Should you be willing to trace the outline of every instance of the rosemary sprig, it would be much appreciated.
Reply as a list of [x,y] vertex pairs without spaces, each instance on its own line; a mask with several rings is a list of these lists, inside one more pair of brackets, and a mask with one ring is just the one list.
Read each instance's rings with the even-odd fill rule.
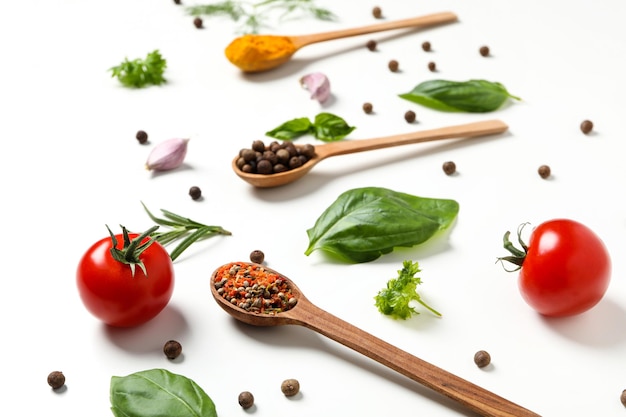
[[238,31],[242,33],[258,33],[263,27],[269,27],[268,23],[272,14],[277,12],[281,12],[278,17],[278,21],[283,21],[289,18],[294,18],[298,16],[310,16],[316,19],[330,21],[335,19],[336,17],[330,10],[316,6],[313,0],[263,0],[255,2],[232,0],[226,0],[208,4],[191,6],[186,8],[187,13],[193,16],[203,16],[214,17],[225,16],[230,18],[236,22],[243,21]]
[[170,254],[172,261],[176,260],[187,248],[197,241],[204,240],[217,235],[232,235],[232,233],[219,226],[211,226],[203,224],[163,209],[161,209],[164,218],[157,217],[151,213],[143,202],[140,202],[149,216],[156,224],[170,228],[171,230],[163,232],[155,231],[150,234],[152,238],[164,246],[176,241],[181,240],[180,242]]

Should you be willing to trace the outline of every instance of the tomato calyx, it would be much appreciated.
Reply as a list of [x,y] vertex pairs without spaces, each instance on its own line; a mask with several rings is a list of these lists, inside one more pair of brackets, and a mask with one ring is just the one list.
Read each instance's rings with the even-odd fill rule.
[[523,223],[518,226],[517,233],[517,238],[518,242],[522,249],[522,250],[514,246],[514,245],[510,240],[510,231],[507,231],[504,235],[503,240],[503,244],[504,248],[508,250],[511,254],[511,255],[498,258],[498,261],[503,263],[505,261],[509,262],[517,266],[513,269],[503,268],[509,272],[513,272],[519,270],[522,266],[526,257],[528,251],[528,247],[521,237],[522,232],[525,226],[530,223]]
[[[135,238],[131,240],[128,232],[125,227],[120,225],[122,229],[123,243],[123,248],[121,249],[117,248],[118,242],[116,237],[107,224],[107,228],[111,236],[112,246],[110,250],[111,255],[115,260],[124,264],[129,265],[133,277],[134,277],[136,265],[140,267],[146,277],[147,277],[147,272],[144,264],[140,257],[143,252],[156,240],[149,236],[159,228],[159,226],[154,226]],[[149,239],[144,242],[147,237]]]

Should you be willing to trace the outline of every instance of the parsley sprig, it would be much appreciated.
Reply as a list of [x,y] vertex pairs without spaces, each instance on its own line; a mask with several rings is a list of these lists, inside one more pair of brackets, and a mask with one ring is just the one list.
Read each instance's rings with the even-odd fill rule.
[[254,2],[231,0],[226,0],[209,4],[191,6],[186,8],[187,13],[193,16],[223,17],[227,17],[236,22],[242,22],[237,32],[244,33],[258,33],[261,29],[272,26],[269,24],[272,17],[276,15],[279,21],[303,16],[310,16],[316,19],[330,21],[335,19],[336,17],[330,10],[316,6],[313,0],[265,0]]
[[116,77],[124,86],[134,88],[142,88],[151,85],[159,85],[167,82],[163,75],[168,64],[157,49],[147,54],[145,59],[138,58],[133,60],[126,59],[119,65],[110,68],[112,78]]

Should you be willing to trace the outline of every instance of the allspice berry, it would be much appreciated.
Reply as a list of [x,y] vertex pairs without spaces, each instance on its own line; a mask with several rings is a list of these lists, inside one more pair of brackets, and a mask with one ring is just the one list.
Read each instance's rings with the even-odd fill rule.
[[65,377],[63,373],[59,371],[53,371],[48,375],[47,380],[48,384],[55,390],[60,388],[64,386],[65,382]]
[[451,175],[455,173],[456,171],[456,164],[452,161],[447,161],[443,164],[442,168],[445,174],[447,175]]
[[379,19],[382,18],[382,10],[380,7],[376,6],[372,8],[372,14],[375,18]]
[[551,170],[549,166],[547,165],[541,165],[538,169],[538,173],[541,178],[546,179],[551,176]]
[[294,379],[287,379],[282,382],[281,386],[281,390],[284,395],[289,397],[298,394],[300,390],[300,385],[298,380]]
[[145,144],[148,140],[148,135],[145,131],[141,130],[140,130],[136,133],[136,137],[137,141],[141,144]]
[[435,62],[432,62],[432,61],[428,63],[428,68],[431,72],[435,72],[436,70],[436,66]]
[[182,348],[181,344],[177,341],[173,340],[168,340],[165,344],[163,348],[164,353],[168,359],[175,359],[180,356],[182,352]]
[[490,52],[490,50],[488,46],[482,46],[479,48],[479,52],[481,56],[485,57],[489,56]]
[[474,354],[474,361],[476,365],[480,368],[482,368],[488,366],[491,362],[491,358],[489,353],[483,350],[480,350]]
[[431,50],[431,43],[427,41],[423,42],[421,46],[422,46],[423,51],[428,52],[432,51]]
[[586,134],[590,133],[593,129],[593,123],[589,120],[585,120],[581,123],[580,127],[581,131],[585,134]]
[[194,200],[198,200],[201,198],[202,194],[202,192],[200,188],[196,186],[192,186],[191,188],[190,186],[189,193],[190,197]]
[[250,254],[249,258],[251,262],[259,264],[263,263],[264,259],[264,252],[260,250],[253,250]]
[[377,47],[377,42],[374,40],[370,40],[366,43],[366,47],[371,51],[375,51]]
[[363,111],[367,114],[368,114],[372,113],[373,109],[373,105],[371,103],[367,102],[362,105],[362,107]]
[[391,72],[397,72],[399,68],[399,64],[397,60],[390,60],[388,64],[388,67]]
[[203,27],[203,20],[199,17],[195,17],[193,21],[194,26],[199,29]]
[[416,113],[410,110],[405,112],[404,117],[407,123],[411,123],[415,122],[416,118]]
[[626,407],[626,389],[622,391],[620,398],[622,404]]
[[248,391],[244,391],[239,394],[238,398],[238,402],[243,409],[247,409],[253,406],[254,404],[254,396]]

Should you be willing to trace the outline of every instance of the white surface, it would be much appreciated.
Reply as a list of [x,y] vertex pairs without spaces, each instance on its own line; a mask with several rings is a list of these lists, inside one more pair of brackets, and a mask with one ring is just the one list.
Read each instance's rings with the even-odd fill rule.
[[[440,396],[358,354],[304,328],[252,328],[236,323],[213,302],[207,285],[211,272],[222,263],[247,259],[250,250],[263,249],[268,265],[292,278],[312,301],[335,315],[411,353],[489,389],[544,416],[621,416],[625,411],[618,398],[626,385],[626,288],[623,261],[626,226],[623,197],[626,174],[624,151],[625,3],[618,1],[426,1],[386,0],[378,2],[319,1],[340,16],[336,23],[307,19],[276,25],[274,33],[301,34],[375,23],[370,9],[379,4],[388,20],[448,10],[458,13],[459,23],[398,36],[396,32],[328,42],[303,48],[288,66],[262,75],[245,77],[224,58],[223,49],[235,35],[235,24],[225,19],[205,19],[205,29],[197,30],[181,7],[168,0],[35,0],[0,2],[0,135],[2,142],[3,287],[0,319],[4,350],[2,397],[23,415],[109,417],[109,377],[152,368],[165,368],[196,380],[215,401],[220,416],[327,415],[419,415],[440,417],[472,414]],[[155,211],[162,208],[233,231],[233,237],[212,239],[193,247],[175,263],[177,282],[171,304],[159,317],[140,329],[106,329],[83,308],[74,284],[75,267],[84,250],[106,234],[105,224],[144,229],[152,225],[140,206],[140,199]],[[255,190],[232,173],[230,162],[235,153],[276,125],[294,117],[313,116],[324,109],[358,126],[349,138],[358,139],[498,117],[510,125],[510,134],[466,144],[420,145],[324,160],[300,183],[274,190]],[[613,279],[605,299],[591,311],[577,317],[547,321],[525,305],[518,292],[515,275],[504,272],[494,259],[503,254],[501,235],[526,220],[534,224],[556,217],[569,217],[587,224],[603,238],[613,258]],[[446,243],[392,253],[368,264],[337,264],[316,253],[306,258],[307,230],[339,193],[361,186],[380,186],[421,196],[457,199],[462,209]],[[434,78],[458,80],[479,78],[500,82],[524,100],[487,115],[438,113],[397,98],[422,81]],[[373,305],[373,297],[406,259],[420,261],[423,297],[445,315],[440,320],[426,313],[402,323],[382,316]],[[168,61],[167,85],[140,90],[123,89],[106,70],[124,59],[142,56],[157,48]],[[156,177],[142,168],[148,153],[157,141],[175,137],[191,137],[185,168]],[[331,79],[334,101],[322,108],[299,87],[298,78],[311,71],[324,72]],[[184,359],[170,363],[160,350],[167,339],[178,339],[183,345]],[[280,394],[280,381],[293,377],[301,381],[302,395],[291,401]],[[67,390],[56,394],[46,385],[46,375],[60,369],[67,376]],[[245,389],[254,393],[257,406],[251,414],[238,407],[237,394]],[[475,350],[489,350],[494,366],[482,371],[472,363]],[[447,178],[440,168],[445,160],[455,160],[460,174]],[[133,137],[139,128],[148,131],[152,145],[140,146]],[[201,187],[205,200],[193,202],[186,193],[192,184]],[[550,164],[554,177],[543,181],[535,171],[540,164]],[[594,135],[584,136],[578,126],[587,117],[595,123]],[[408,125],[402,116],[410,108],[417,113],[418,124]],[[360,107],[365,100],[374,103],[375,115],[365,115]],[[398,59],[402,72],[392,73],[386,68],[389,59]],[[482,44],[490,45],[493,56],[485,59],[477,53]],[[380,42],[374,54],[363,46],[370,37]],[[428,39],[434,52],[424,53],[419,45]],[[430,59],[438,63],[436,75],[426,69]]]

